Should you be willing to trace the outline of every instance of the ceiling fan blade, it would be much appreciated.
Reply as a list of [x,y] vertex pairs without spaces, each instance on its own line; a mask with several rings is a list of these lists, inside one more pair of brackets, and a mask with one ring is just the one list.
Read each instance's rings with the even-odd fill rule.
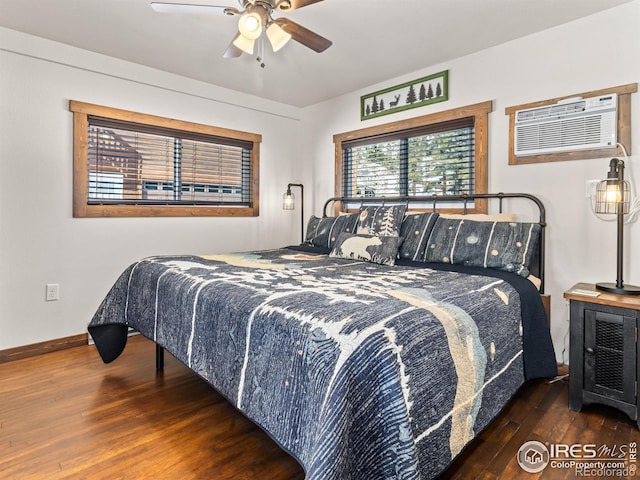
[[285,18],[277,18],[275,21],[283,30],[291,35],[294,40],[319,53],[324,51],[332,45],[331,41],[294,22]]
[[280,11],[288,11],[301,8],[312,4],[317,3],[324,0],[284,0],[276,2],[276,9]]
[[240,13],[240,11],[234,7],[210,5],[204,5],[188,4],[165,2],[151,2],[151,7],[154,11],[162,13],[175,13],[198,14],[218,14],[225,13],[230,15]]
[[239,35],[240,37],[240,33],[237,33],[236,35],[225,51],[223,55],[224,58],[235,58],[239,57],[243,53],[242,49],[241,49],[234,44],[234,42]]

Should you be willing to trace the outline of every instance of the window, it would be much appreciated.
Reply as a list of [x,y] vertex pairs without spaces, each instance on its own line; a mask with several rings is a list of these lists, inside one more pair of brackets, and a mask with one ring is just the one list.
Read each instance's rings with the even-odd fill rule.
[[69,108],[74,112],[74,217],[105,216],[258,216],[259,135],[163,118],[72,101]]
[[[478,193],[486,193],[487,184],[488,114],[491,110],[491,102],[484,103],[333,136],[336,147],[336,195],[348,197],[377,197],[455,195]],[[476,201],[474,211],[486,212],[486,201]]]

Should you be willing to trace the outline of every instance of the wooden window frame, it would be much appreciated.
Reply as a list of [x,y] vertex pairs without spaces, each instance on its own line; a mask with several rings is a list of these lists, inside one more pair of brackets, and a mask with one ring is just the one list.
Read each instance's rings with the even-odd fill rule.
[[[488,115],[493,111],[493,101],[487,101],[472,105],[398,121],[337,134],[333,138],[335,149],[335,186],[334,190],[335,196],[340,197],[343,172],[342,166],[343,150],[343,143],[355,141],[377,136],[411,130],[417,128],[469,117],[474,117],[475,140],[475,182],[474,187],[475,193],[488,193]],[[466,209],[467,213],[487,213],[488,209],[487,199],[475,199],[473,207]],[[464,208],[445,208],[437,210],[444,212],[458,213],[462,212]]]
[[509,116],[509,165],[516,165],[560,161],[614,157],[620,154],[617,146],[535,155],[515,156],[515,113],[520,110],[545,106],[555,104],[563,100],[576,97],[587,98],[614,93],[618,94],[618,108],[617,131],[618,142],[624,146],[628,155],[631,155],[631,94],[637,92],[637,83],[610,88],[586,92],[525,104],[505,108],[505,114]]
[[[257,134],[162,117],[71,100],[68,107],[73,114],[73,217],[194,217],[198,216],[225,217],[254,217],[259,215],[259,166],[261,135]],[[252,143],[251,176],[252,202],[250,207],[243,207],[200,205],[140,205],[114,204],[95,205],[88,202],[88,137],[89,116],[94,116],[213,136],[248,142]]]

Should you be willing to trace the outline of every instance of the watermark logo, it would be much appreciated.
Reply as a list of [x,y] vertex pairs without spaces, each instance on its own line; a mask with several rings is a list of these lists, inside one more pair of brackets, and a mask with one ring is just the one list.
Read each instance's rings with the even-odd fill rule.
[[540,442],[536,441],[527,441],[520,448],[517,455],[517,460],[521,468],[528,473],[538,473],[545,469],[549,462],[550,458],[549,452],[546,446]]
[[527,473],[538,473],[548,467],[554,469],[569,469],[576,477],[616,478],[614,477],[626,478],[635,476],[638,471],[637,464],[637,454],[638,446],[636,442],[621,445],[571,444],[563,444],[543,443],[536,441],[527,441],[520,448],[517,455],[518,464]]

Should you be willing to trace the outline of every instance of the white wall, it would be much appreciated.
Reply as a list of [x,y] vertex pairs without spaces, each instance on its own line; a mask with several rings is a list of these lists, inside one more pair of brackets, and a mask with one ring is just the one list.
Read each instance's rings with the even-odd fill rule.
[[[334,194],[334,165],[333,134],[490,100],[494,101],[494,109],[490,116],[490,142],[489,191],[528,192],[539,196],[546,206],[548,223],[547,290],[552,296],[552,334],[558,359],[568,361],[568,348],[563,357],[568,329],[567,306],[561,294],[577,282],[615,281],[615,223],[608,223],[594,217],[584,193],[586,180],[605,178],[610,158],[512,166],[508,166],[508,118],[504,112],[506,107],[562,96],[617,86],[640,81],[640,51],[638,31],[640,26],[640,0],[617,8],[449,62],[429,67],[305,109],[304,124],[309,155],[307,166],[314,185],[313,200],[317,211],[326,198]],[[359,120],[359,98],[364,94],[446,69],[450,72],[450,101],[365,121]],[[637,222],[627,227],[626,271],[625,280],[629,283],[640,285],[640,249],[636,248],[640,243],[640,227]],[[640,148],[640,101],[635,93],[632,100],[634,154],[628,163],[627,173],[640,188],[640,161],[637,153]]]
[[[268,248],[299,242],[299,213],[281,210],[281,199],[288,182],[300,180],[298,136],[288,133],[300,129],[299,109],[242,94],[5,29],[0,29],[0,350],[82,333],[105,294],[123,269],[132,262],[144,256],[167,253],[211,253]],[[256,218],[110,218],[87,219],[72,217],[72,115],[67,108],[70,99],[262,134],[261,151],[260,216]],[[45,302],[46,283],[60,283],[60,301]]]

